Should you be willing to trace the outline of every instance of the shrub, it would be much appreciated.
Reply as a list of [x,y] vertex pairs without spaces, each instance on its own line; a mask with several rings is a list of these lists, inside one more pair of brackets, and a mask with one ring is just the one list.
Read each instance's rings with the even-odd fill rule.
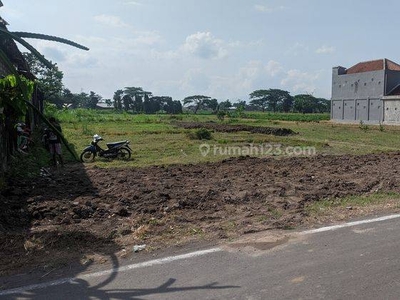
[[190,132],[187,134],[190,139],[204,140],[208,140],[212,139],[212,135],[211,131],[210,131],[205,128],[201,128],[194,131],[195,132]]
[[218,110],[217,115],[218,120],[223,121],[226,115],[226,112],[224,111],[219,111]]
[[369,128],[367,124],[365,124],[361,119],[360,121],[359,128],[364,131],[367,131]]

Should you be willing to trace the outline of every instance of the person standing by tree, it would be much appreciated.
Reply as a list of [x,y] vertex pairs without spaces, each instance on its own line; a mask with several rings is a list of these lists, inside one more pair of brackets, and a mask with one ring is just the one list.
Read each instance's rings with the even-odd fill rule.
[[61,127],[54,117],[50,117],[49,120],[52,125],[56,128],[58,132],[54,132],[54,130],[49,130],[47,134],[47,139],[48,141],[50,154],[52,155],[52,158],[54,166],[57,166],[57,162],[61,164],[63,166],[64,164],[62,156],[61,141],[60,137],[59,135],[62,131]]

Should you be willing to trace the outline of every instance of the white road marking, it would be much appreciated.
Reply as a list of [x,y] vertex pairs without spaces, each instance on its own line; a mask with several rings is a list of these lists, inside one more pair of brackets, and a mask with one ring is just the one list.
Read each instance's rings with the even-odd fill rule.
[[[104,276],[114,273],[127,272],[125,271],[158,265],[166,264],[174,261],[192,258],[222,251],[224,250],[220,248],[213,248],[205,250],[198,251],[176,256],[172,256],[160,259],[153,260],[141,263],[129,265],[113,269],[78,276],[73,278],[67,278],[44,283],[31,285],[23,287],[8,290],[0,291],[0,296],[15,294],[22,294],[30,290],[41,289],[53,286],[61,285],[67,283],[74,283],[76,279],[86,279]],[[298,233],[301,235],[305,235],[329,231],[333,231],[338,229],[371,223],[384,221],[393,219],[400,218],[400,214],[396,214],[388,216],[365,220],[346,223],[338,225],[330,226],[305,231]]]
[[221,251],[223,250],[220,248],[212,248],[210,249],[193,252],[181,255],[166,257],[167,258],[158,259],[136,264],[133,264],[125,266],[104,271],[97,272],[79,276],[72,278],[66,278],[45,283],[29,285],[24,287],[1,291],[0,292],[0,296],[15,294],[22,294],[27,291],[39,289],[60,285],[67,283],[74,283],[76,279],[86,279],[108,275],[114,273],[118,273],[140,268],[149,267],[156,265],[160,265],[169,263],[174,261],[192,258],[201,256]]
[[396,215],[391,215],[377,218],[358,221],[352,222],[336,225],[319,228],[305,231],[299,233],[300,235],[304,235],[317,233],[329,231],[333,231],[339,229],[360,225],[378,222],[389,220],[393,219],[400,218],[400,214],[394,214]]

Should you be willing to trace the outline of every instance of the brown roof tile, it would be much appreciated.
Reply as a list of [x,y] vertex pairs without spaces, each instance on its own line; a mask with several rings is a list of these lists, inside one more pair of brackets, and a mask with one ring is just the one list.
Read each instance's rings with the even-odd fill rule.
[[376,71],[386,69],[397,71],[400,71],[400,65],[397,64],[390,60],[386,59],[380,59],[378,60],[369,61],[365,62],[361,62],[351,67],[346,70],[346,74],[352,74],[366,72]]
[[386,59],[385,58],[386,64],[386,69],[397,71],[400,71],[400,65],[390,60]]

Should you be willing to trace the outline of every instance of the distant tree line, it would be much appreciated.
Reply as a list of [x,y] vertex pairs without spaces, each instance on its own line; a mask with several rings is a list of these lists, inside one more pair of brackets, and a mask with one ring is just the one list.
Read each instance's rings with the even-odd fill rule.
[[270,89],[266,90],[259,90],[253,91],[250,95],[250,105],[254,107],[259,110],[265,111],[280,112],[289,112],[312,113],[325,113],[330,112],[330,101],[326,99],[322,98],[317,98],[312,95],[308,94],[302,94],[291,96],[289,92],[284,90],[276,89]]
[[195,114],[200,110],[209,110],[215,112],[223,111],[240,108],[240,109],[252,111],[286,112],[313,113],[326,113],[330,112],[330,101],[323,98],[317,98],[309,94],[299,94],[292,97],[288,91],[277,89],[270,89],[266,90],[257,90],[252,92],[249,96],[250,100],[248,105],[246,101],[240,100],[232,103],[229,99],[219,103],[216,99],[202,95],[197,95],[186,97],[183,101],[183,103],[186,107],[191,109]]
[[23,53],[24,56],[30,67],[32,73],[36,75],[39,87],[43,94],[46,101],[55,105],[59,108],[87,108],[94,109],[99,108],[98,104],[101,102],[116,110],[129,112],[150,114],[159,113],[178,114],[183,112],[183,107],[195,113],[202,110],[207,110],[216,113],[233,109],[266,111],[273,112],[325,113],[330,112],[330,101],[323,98],[318,98],[308,94],[299,94],[292,97],[288,91],[277,89],[262,89],[253,91],[249,95],[249,103],[240,99],[232,103],[229,99],[220,102],[216,99],[208,96],[200,95],[194,95],[186,97],[182,101],[174,100],[168,96],[154,96],[152,92],[146,91],[141,87],[125,87],[114,92],[113,99],[103,99],[102,96],[92,91],[88,93],[83,92],[79,93],[73,93],[62,85],[63,73],[56,67],[51,70],[45,67],[36,57],[29,53]]
[[144,91],[142,87],[127,87],[123,90],[117,90],[114,94],[113,101],[113,105],[116,110],[121,110],[139,113],[152,114],[160,112],[171,114],[177,114],[182,113],[182,103],[177,100],[173,100],[172,97],[166,96],[153,96],[151,92]]

